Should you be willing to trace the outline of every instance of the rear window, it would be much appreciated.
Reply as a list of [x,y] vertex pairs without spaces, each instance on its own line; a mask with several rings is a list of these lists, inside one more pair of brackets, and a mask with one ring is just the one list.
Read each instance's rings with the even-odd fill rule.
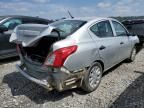
[[69,35],[70,35],[76,31],[86,23],[86,21],[76,20],[65,20],[61,21],[55,22],[51,24],[50,25],[55,27],[61,30],[60,35],[61,37],[65,37]]

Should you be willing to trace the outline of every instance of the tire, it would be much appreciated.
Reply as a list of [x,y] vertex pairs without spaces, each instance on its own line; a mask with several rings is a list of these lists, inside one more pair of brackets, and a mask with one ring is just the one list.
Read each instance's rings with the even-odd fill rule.
[[82,84],[82,87],[81,88],[88,93],[92,92],[92,91],[96,90],[99,85],[101,81],[103,70],[101,64],[97,62],[96,62],[92,64],[85,74]]
[[135,60],[137,49],[136,51],[136,47],[134,47],[131,52],[130,58],[128,59],[131,63],[132,62]]

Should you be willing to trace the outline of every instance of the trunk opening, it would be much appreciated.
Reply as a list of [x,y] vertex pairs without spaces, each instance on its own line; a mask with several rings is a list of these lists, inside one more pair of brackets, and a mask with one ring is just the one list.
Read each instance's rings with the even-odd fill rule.
[[50,53],[52,49],[51,48],[52,44],[56,42],[57,40],[58,42],[58,37],[44,37],[38,41],[34,46],[30,47],[20,47],[21,51],[24,56],[27,55],[28,58],[35,62],[44,63],[45,60],[48,54],[49,53]]

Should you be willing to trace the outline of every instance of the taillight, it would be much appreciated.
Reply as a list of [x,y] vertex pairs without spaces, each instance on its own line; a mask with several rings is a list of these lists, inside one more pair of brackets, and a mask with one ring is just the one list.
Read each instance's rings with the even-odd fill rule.
[[68,56],[69,56],[75,52],[76,52],[77,48],[77,46],[75,45],[73,46],[72,46],[61,48],[53,52],[52,54],[48,55],[48,56],[44,64],[44,65],[49,66],[55,67],[59,67],[63,66],[64,63]]

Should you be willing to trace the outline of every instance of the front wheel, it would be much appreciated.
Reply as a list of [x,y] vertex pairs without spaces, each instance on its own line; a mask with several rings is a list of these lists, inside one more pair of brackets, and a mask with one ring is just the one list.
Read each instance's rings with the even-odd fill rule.
[[95,64],[94,62],[90,68],[89,68],[85,74],[82,85],[82,89],[87,92],[91,92],[95,90],[99,85],[101,81],[102,76],[102,72],[103,72],[101,64],[97,62],[95,62]]
[[135,60],[136,54],[136,50],[135,46],[132,50],[129,60],[131,62],[133,62]]

